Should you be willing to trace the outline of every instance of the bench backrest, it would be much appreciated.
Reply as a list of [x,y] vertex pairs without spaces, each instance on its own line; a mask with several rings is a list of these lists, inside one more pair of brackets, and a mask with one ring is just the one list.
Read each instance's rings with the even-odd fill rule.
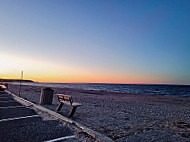
[[73,103],[72,98],[72,97],[68,95],[58,94],[57,95],[59,101],[64,101],[71,104]]

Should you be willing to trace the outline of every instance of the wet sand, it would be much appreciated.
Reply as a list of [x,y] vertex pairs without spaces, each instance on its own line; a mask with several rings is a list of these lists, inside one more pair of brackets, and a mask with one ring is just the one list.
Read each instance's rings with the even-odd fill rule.
[[[77,89],[63,88],[51,88],[55,90],[55,94],[59,93],[70,95],[73,97],[74,102],[78,102],[83,104],[81,107],[77,108],[76,112],[71,119],[75,120],[83,125],[88,127],[111,138],[116,141],[120,142],[127,141],[155,141],[188,142],[190,141],[190,98],[175,98],[162,96],[146,95],[129,94],[125,93],[119,93],[100,91],[90,91]],[[26,86],[22,86],[21,97],[26,99],[39,105],[41,89],[44,87]],[[58,101],[56,95],[54,95],[53,104],[51,105],[43,105],[51,110],[55,110],[58,104]],[[71,107],[67,106],[64,106],[61,111],[64,116],[68,116]],[[15,85],[9,85],[9,90],[14,93],[18,94],[19,87]]]

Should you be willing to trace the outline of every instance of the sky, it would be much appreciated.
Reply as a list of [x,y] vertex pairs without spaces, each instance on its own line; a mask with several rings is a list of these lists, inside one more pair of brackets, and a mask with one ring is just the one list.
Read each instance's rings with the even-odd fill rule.
[[24,71],[24,79],[29,79],[41,82],[58,82],[62,83],[66,82],[73,83],[112,83],[169,84],[190,84],[190,0],[92,0],[0,0],[0,78],[20,78],[21,71]]

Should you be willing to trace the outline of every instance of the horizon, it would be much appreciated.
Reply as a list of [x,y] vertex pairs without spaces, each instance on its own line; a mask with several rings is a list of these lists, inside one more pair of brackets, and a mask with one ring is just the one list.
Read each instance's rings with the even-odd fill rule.
[[47,1],[40,0],[28,1],[10,0],[0,2],[0,15],[1,19],[0,28],[0,78],[7,79],[16,78],[20,78],[21,71],[24,71],[24,79],[42,82],[49,82],[60,83],[64,82],[73,83],[98,83],[121,84],[155,84],[190,85],[190,55],[190,39],[190,1],[186,0],[183,1],[175,0],[162,1],[162,0],[155,1],[149,0],[145,2],[140,0],[128,0],[124,1],[120,0],[103,0],[88,1],[80,0],[76,1],[72,0],[57,1],[45,0]]
[[[52,84],[109,84],[124,85],[172,85],[176,86],[174,85],[181,86],[190,86],[190,84],[170,84],[154,83],[150,84],[146,83],[114,83],[100,82],[102,83],[98,82],[44,82],[36,81],[29,79],[25,80],[27,79],[10,79],[9,77],[9,80],[19,80],[14,82],[19,82],[20,84],[20,81],[33,81],[31,82],[24,82],[27,83],[37,83]],[[2,79],[4,78],[0,78],[0,80]],[[5,82],[7,81],[2,81]]]

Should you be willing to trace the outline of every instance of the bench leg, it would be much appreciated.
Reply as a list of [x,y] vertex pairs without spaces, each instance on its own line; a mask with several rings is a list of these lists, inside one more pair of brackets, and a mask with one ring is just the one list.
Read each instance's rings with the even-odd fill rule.
[[56,110],[56,111],[60,111],[63,105],[63,103],[60,103]]
[[69,117],[72,117],[74,114],[77,108],[77,106],[73,106],[75,107],[72,107],[72,109],[69,115]]

